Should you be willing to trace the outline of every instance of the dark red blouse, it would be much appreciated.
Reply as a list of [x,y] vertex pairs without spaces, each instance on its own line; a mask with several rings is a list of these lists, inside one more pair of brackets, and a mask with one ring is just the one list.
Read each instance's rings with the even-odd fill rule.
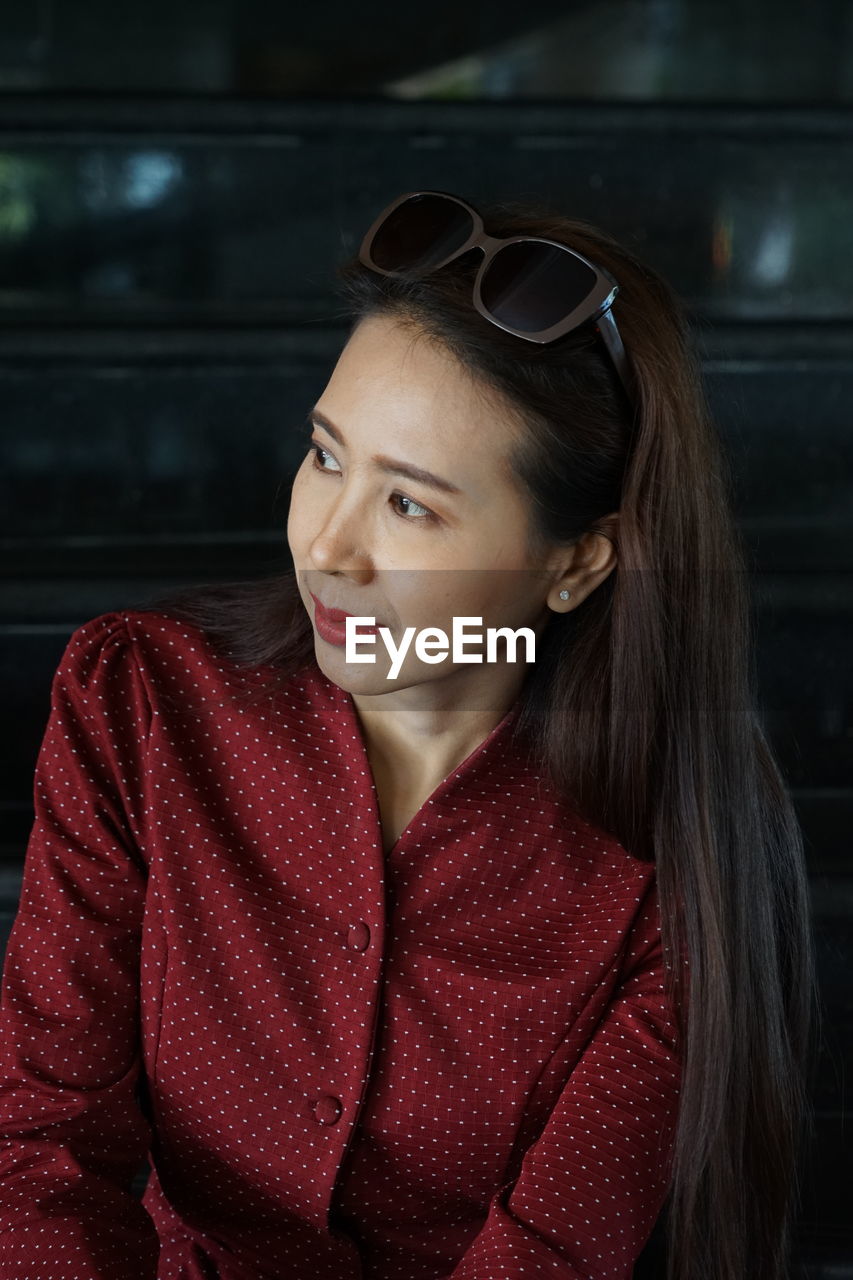
[[[536,775],[513,732],[518,705],[434,791],[384,858],[376,793],[353,699],[312,664],[291,678],[281,695],[253,703],[244,698],[247,677],[214,653],[200,631],[158,613],[104,613],[74,631],[53,681],[50,714],[34,778],[36,817],[3,975],[0,1086],[2,1280],[521,1280],[627,1280],[662,1206],[669,1180],[681,1065],[664,978],[655,870],[578,816]],[[149,1149],[153,1171],[142,1203],[128,1190]]]

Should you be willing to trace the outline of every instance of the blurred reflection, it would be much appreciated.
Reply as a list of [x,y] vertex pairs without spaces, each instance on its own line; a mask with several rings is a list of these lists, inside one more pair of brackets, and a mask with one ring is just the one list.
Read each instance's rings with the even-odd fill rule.
[[467,99],[559,98],[594,101],[643,101],[839,103],[853,99],[853,5],[839,0],[641,0],[527,0],[522,7],[503,0],[469,5],[433,0],[426,22],[423,9],[377,0],[368,11],[340,0],[313,6],[293,6],[267,0],[147,0],[145,6],[115,6],[112,0],[32,0],[0,9],[0,90],[137,92],[339,98],[368,97]]
[[93,213],[115,212],[123,208],[138,209],[150,208],[161,202],[184,177],[182,159],[173,152],[164,149],[128,152],[124,147],[112,147],[108,149],[91,149],[83,152],[79,169],[81,200]]
[[168,151],[136,152],[126,159],[125,171],[124,198],[129,207],[146,208],[155,205],[169,193],[172,187],[183,178],[183,167],[179,157]]
[[785,283],[791,267],[794,247],[794,230],[792,210],[777,207],[768,219],[760,234],[752,264],[752,278],[757,284],[770,287]]
[[[126,311],[154,306],[164,313],[239,304],[244,321],[261,315],[299,322],[325,312],[332,287],[330,267],[395,191],[431,186],[497,198],[506,194],[505,174],[519,193],[545,192],[556,204],[639,246],[647,260],[673,281],[694,311],[716,317],[853,318],[853,139],[832,128],[803,131],[714,116],[680,129],[623,117],[605,130],[594,124],[568,130],[559,119],[528,126],[521,112],[510,135],[487,128],[476,132],[476,172],[453,127],[408,138],[406,125],[378,137],[369,127],[310,134],[311,107],[304,107],[304,123],[289,117],[286,132],[268,131],[262,147],[216,133],[140,148],[131,132],[92,139],[74,134],[62,145],[36,137],[0,154],[0,305],[45,308],[77,308],[120,298]],[[323,174],[324,194],[320,200],[311,174]]]
[[843,296],[853,284],[853,273],[847,269],[853,235],[849,221],[850,195],[839,192],[829,165],[818,167],[813,156],[804,171],[779,175],[775,180],[769,175],[756,174],[754,182],[732,183],[730,174],[719,183],[711,232],[711,271],[707,311],[747,319],[804,317],[823,319],[852,314]]
[[32,229],[35,220],[39,189],[48,183],[49,166],[37,157],[17,154],[13,152],[0,152],[0,248],[3,241],[15,241]]

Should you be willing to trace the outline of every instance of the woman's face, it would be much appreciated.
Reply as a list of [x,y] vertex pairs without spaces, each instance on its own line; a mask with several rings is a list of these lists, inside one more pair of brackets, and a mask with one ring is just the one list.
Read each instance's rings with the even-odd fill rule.
[[[383,693],[419,685],[452,681],[459,692],[482,680],[490,665],[421,661],[412,643],[396,677],[387,679],[393,664],[380,637],[360,651],[375,654],[376,664],[346,663],[344,649],[318,632],[314,595],[328,608],[371,618],[390,629],[398,647],[405,629],[439,628],[452,638],[454,617],[482,618],[482,624],[467,624],[469,635],[493,627],[530,627],[538,636],[551,615],[549,601],[560,607],[561,570],[571,563],[573,548],[554,548],[550,560],[534,562],[528,551],[528,499],[508,470],[507,457],[518,428],[501,402],[476,384],[448,354],[389,317],[370,317],[359,324],[344,348],[312,415],[312,443],[295,477],[286,532],[302,599],[314,625],[316,658],[321,669],[339,686],[359,694]],[[485,646],[468,641],[465,652],[486,654]],[[517,660],[524,669],[525,647],[521,643]]]

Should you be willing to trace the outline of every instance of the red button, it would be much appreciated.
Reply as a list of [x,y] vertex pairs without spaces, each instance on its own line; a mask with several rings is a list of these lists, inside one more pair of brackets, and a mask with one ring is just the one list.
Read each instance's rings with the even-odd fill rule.
[[364,951],[370,943],[370,932],[369,928],[365,922],[359,922],[349,926],[347,934],[347,943],[349,947],[359,951]]
[[340,1099],[332,1095],[321,1095],[314,1104],[313,1110],[315,1118],[320,1124],[329,1125],[336,1123],[342,1114],[342,1104]]

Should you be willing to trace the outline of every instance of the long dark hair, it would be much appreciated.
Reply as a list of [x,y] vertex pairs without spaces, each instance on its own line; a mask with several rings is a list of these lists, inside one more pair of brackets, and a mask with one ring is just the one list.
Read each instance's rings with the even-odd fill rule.
[[[545,205],[505,201],[483,211],[487,228],[495,236],[527,232],[564,242],[609,270],[621,286],[614,308],[637,383],[633,408],[627,403],[602,344],[590,324],[547,347],[525,342],[488,323],[472,307],[472,282],[481,256],[472,253],[417,281],[381,277],[352,258],[338,266],[342,311],[353,328],[365,317],[382,314],[443,345],[474,376],[501,392],[527,428],[511,464],[529,492],[535,537],[570,544],[608,513],[619,511],[617,568],[575,609],[550,619],[520,696],[519,730],[535,742],[540,766],[580,813],[615,835],[633,855],[656,862],[669,989],[675,1000],[684,1061],[671,1184],[666,1206],[667,1280],[781,1280],[786,1275],[800,1193],[800,1161],[813,1127],[809,1096],[820,1009],[811,931],[808,882],[801,831],[757,708],[747,558],[734,529],[729,468],[706,404],[686,313],[667,283],[609,235],[584,222],[566,219]],[[264,668],[282,680],[313,654],[313,630],[291,572],[188,590],[146,604],[198,624],[239,665]]]

